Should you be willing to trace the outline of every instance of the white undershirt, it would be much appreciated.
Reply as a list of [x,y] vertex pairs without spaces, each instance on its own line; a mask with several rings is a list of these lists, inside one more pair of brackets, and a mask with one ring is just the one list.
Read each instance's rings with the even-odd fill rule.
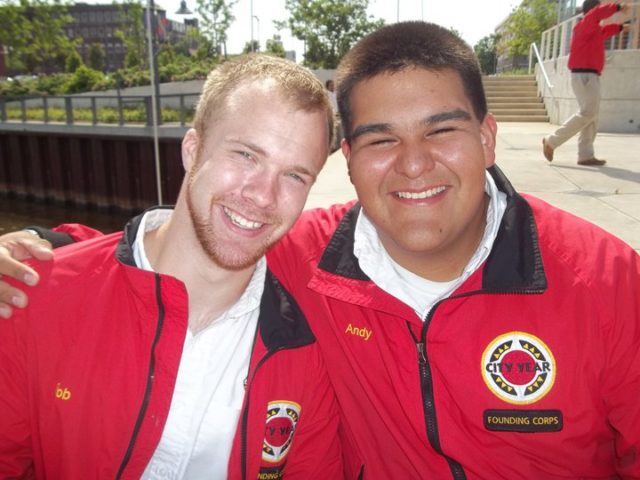
[[413,273],[402,267],[391,258],[383,246],[377,233],[375,227],[362,210],[359,214],[354,235],[354,254],[358,258],[361,269],[370,279],[382,289],[400,300],[412,308],[423,321],[436,302],[448,296],[470,276],[487,258],[491,250],[499,228],[506,206],[506,195],[498,190],[491,175],[486,172],[485,191],[490,199],[487,211],[487,220],[484,235],[477,249],[465,268],[461,276],[451,281],[445,282],[436,282],[428,280]]
[[[207,327],[195,335],[188,329],[186,336],[169,413],[160,442],[142,477],[147,480],[174,479],[226,479],[228,461],[244,396],[244,381],[247,375],[253,340],[256,332],[260,301],[263,291],[266,272],[266,261],[263,256],[259,261],[247,289],[236,303]],[[144,249],[144,232],[154,230],[167,221],[172,211],[168,209],[157,209],[146,213],[141,222],[133,247],[135,264],[141,269],[153,271]]]

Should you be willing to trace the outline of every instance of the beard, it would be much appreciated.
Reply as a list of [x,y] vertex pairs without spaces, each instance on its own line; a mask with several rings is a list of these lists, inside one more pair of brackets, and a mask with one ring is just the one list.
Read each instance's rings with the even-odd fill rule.
[[[217,235],[209,214],[215,204],[220,201],[222,197],[213,197],[210,202],[208,211],[204,214],[197,209],[192,196],[191,182],[189,182],[186,198],[189,214],[196,238],[202,249],[210,260],[220,267],[232,271],[240,271],[255,265],[258,261],[278,239],[267,238],[260,244],[250,249],[244,249],[237,245],[222,245]],[[274,226],[279,223],[277,219],[271,217],[267,222]]]

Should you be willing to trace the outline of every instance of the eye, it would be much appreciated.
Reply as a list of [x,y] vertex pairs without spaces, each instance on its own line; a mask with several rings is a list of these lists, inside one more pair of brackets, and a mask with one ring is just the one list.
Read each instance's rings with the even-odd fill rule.
[[253,156],[248,152],[244,151],[236,151],[235,153],[248,160],[253,160]]
[[369,142],[370,145],[383,145],[391,142],[391,139],[376,139]]
[[435,130],[435,131],[431,133],[436,135],[448,133],[453,131],[456,129],[453,127],[442,127],[444,128],[439,128]]
[[307,182],[303,177],[298,174],[294,172],[291,172],[287,174],[287,176],[295,181],[305,185],[307,184]]

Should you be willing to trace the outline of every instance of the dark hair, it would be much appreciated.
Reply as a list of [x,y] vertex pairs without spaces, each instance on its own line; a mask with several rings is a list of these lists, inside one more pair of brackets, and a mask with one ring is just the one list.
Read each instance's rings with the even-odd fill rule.
[[338,105],[347,142],[351,141],[351,95],[355,86],[359,83],[383,73],[395,73],[407,68],[416,67],[434,71],[449,69],[459,73],[466,94],[472,103],[475,115],[479,120],[483,120],[487,112],[487,105],[479,66],[473,50],[460,38],[450,31],[435,24],[417,21],[397,23],[383,27],[360,40],[343,58],[338,66],[336,76]]
[[582,13],[585,14],[600,4],[600,0],[585,0],[582,5]]

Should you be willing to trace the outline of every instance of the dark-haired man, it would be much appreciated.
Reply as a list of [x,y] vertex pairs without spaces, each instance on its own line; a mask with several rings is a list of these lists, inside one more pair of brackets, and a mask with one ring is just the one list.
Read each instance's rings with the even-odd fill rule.
[[360,202],[304,213],[291,231],[267,255],[268,264],[305,311],[322,351],[338,398],[349,448],[345,456],[350,471],[366,479],[463,479],[640,478],[640,295],[640,260],[634,250],[600,229],[529,196],[519,196],[495,164],[496,122],[488,112],[479,69],[471,48],[445,28],[419,22],[405,22],[387,26],[361,40],[341,61],[337,74],[338,101],[345,131],[342,147]]
[[574,26],[571,40],[568,67],[571,71],[571,85],[580,109],[552,134],[543,139],[543,154],[550,163],[553,159],[554,150],[578,133],[578,164],[588,166],[603,166],[607,160],[595,158],[594,145],[598,127],[598,118],[601,94],[600,78],[605,62],[605,48],[604,43],[606,39],[622,31],[626,27],[616,23],[601,26],[600,22],[620,11],[624,13],[628,10],[628,5],[616,3],[600,4],[600,0],[584,0],[582,7],[583,16]]

